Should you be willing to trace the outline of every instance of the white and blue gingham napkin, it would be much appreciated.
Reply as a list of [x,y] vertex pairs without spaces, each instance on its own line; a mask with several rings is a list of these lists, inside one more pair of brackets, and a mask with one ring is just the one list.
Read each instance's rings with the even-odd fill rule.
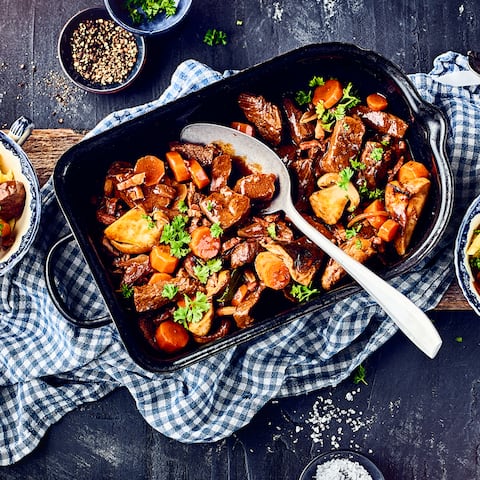
[[[266,402],[275,397],[296,395],[338,383],[349,375],[365,358],[388,340],[396,331],[396,327],[366,294],[359,293],[339,303],[329,311],[314,317],[305,316],[251,343],[234,348],[172,374],[154,374],[143,370],[130,359],[113,324],[92,330],[75,328],[57,312],[48,295],[43,272],[46,253],[53,243],[69,231],[57,204],[50,180],[42,190],[43,206],[42,224],[34,245],[21,264],[1,278],[0,363],[0,466],[14,463],[34,449],[49,426],[82,403],[97,400],[119,386],[128,388],[139,410],[149,424],[167,436],[185,442],[210,442],[226,437],[249,422],[252,417]],[[456,215],[438,248],[414,271],[391,282],[425,311],[436,306],[453,276],[452,249],[455,229],[467,204],[475,195],[479,177],[480,129],[480,90],[475,88],[452,88],[435,82],[435,76],[455,68],[466,68],[465,57],[449,52],[436,59],[432,74],[418,74],[410,76],[423,97],[441,108],[450,120],[448,151],[457,180]],[[92,131],[92,135],[233,73],[228,71],[222,75],[195,61],[190,60],[181,64],[173,75],[171,85],[158,100],[145,105],[112,114]],[[76,295],[79,308],[87,308],[93,318],[103,312],[103,305],[77,246],[72,242],[66,249],[59,268],[65,268],[65,289]]]

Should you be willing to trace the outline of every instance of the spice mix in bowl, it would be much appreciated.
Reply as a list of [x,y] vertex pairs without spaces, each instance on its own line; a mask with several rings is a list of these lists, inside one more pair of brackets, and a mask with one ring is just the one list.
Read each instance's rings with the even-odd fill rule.
[[80,12],[70,19],[64,27],[61,33],[58,44],[58,54],[61,65],[66,75],[78,86],[87,91],[95,93],[112,93],[120,91],[132,83],[139,74],[145,61],[145,42],[142,38],[127,31],[113,21],[106,10],[102,8],[91,8]]

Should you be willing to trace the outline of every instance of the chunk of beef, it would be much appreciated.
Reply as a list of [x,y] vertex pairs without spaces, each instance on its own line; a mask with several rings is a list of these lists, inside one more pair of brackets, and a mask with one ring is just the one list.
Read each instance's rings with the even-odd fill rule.
[[[374,237],[370,238],[363,238],[358,236],[354,236],[343,243],[340,247],[343,250],[349,255],[361,263],[364,263],[376,253]],[[327,291],[332,289],[346,274],[345,270],[335,261],[330,258],[321,279],[322,288]]]
[[239,194],[235,192],[228,187],[223,187],[217,192],[213,192],[209,195],[200,201],[200,207],[205,216],[213,223],[219,223],[222,229],[226,230],[247,216],[250,210],[250,199],[244,195]]
[[231,268],[234,269],[253,262],[261,247],[258,241],[254,240],[246,240],[234,247],[231,252],[230,259]]
[[7,222],[8,220],[20,217],[23,211],[25,205],[26,195],[24,184],[20,181],[11,180],[0,183],[0,217]]
[[149,256],[145,254],[141,254],[136,256],[131,257],[125,260],[118,261],[116,264],[123,272],[122,277],[121,284],[130,285],[137,283],[151,274],[153,270],[150,264]]
[[365,126],[359,118],[346,116],[342,119],[337,121],[333,130],[327,152],[322,159],[321,164],[321,168],[326,172],[332,172],[337,173],[345,168],[350,166],[350,160],[355,159],[361,150],[363,137],[365,133]]
[[312,122],[302,123],[300,120],[303,114],[301,110],[297,108],[294,102],[289,98],[285,98],[283,102],[283,106],[288,123],[291,136],[295,144],[299,145],[304,142],[313,138],[315,133],[315,124]]
[[244,176],[237,181],[234,190],[236,192],[246,196],[252,200],[264,201],[268,201],[273,198],[275,191],[275,187],[276,175],[274,174],[252,173],[252,174]]
[[316,180],[313,167],[313,160],[310,158],[299,158],[290,163],[291,170],[293,170],[296,181],[292,182],[296,189],[295,196],[295,206],[300,211],[304,211],[308,210],[310,204],[308,200],[309,198],[316,189]]
[[171,150],[176,151],[181,154],[183,158],[190,159],[194,159],[198,161],[202,166],[210,166],[215,158],[222,153],[221,149],[217,145],[211,144],[206,145],[202,145],[190,143],[183,143],[175,142],[170,145]]
[[392,166],[392,151],[384,147],[381,143],[373,141],[367,141],[361,155],[361,161],[366,167],[365,169],[359,172],[359,174],[365,181],[367,188],[371,190],[377,188],[387,180],[388,171]]
[[228,181],[232,170],[232,160],[229,154],[224,154],[218,156],[213,159],[212,166],[211,175],[210,192],[219,191],[223,187],[227,186]]
[[183,275],[178,275],[172,279],[161,281],[156,283],[137,286],[134,286],[134,304],[137,312],[143,312],[157,309],[167,304],[171,301],[166,297],[162,295],[163,288],[167,283],[176,286],[178,290],[177,294],[175,298],[183,298],[184,294],[189,295],[194,294],[199,288],[199,283],[189,276]]
[[265,140],[273,145],[279,145],[282,137],[282,121],[280,111],[278,107],[265,99],[263,96],[244,93],[241,93],[238,98],[238,103],[240,107],[249,121],[254,124],[258,132]]
[[258,302],[260,298],[261,294],[266,287],[262,284],[260,284],[254,290],[249,292],[245,299],[236,307],[233,317],[238,328],[244,328],[250,325],[254,322],[254,318],[251,315],[251,311]]
[[390,135],[396,138],[404,138],[408,125],[404,120],[388,112],[382,111],[374,111],[365,106],[358,106],[353,110],[363,120],[366,125],[383,134]]

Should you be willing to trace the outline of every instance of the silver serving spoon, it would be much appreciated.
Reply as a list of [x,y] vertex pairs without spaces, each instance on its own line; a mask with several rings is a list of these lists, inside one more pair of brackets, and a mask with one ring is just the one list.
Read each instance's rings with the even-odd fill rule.
[[291,197],[291,182],[287,168],[277,154],[263,143],[255,138],[228,127],[205,123],[187,125],[182,131],[180,137],[181,141],[200,144],[214,143],[231,146],[235,154],[245,159],[251,169],[265,173],[273,173],[278,177],[279,191],[268,207],[269,212],[283,211],[293,224],[329,256],[340,264],[351,277],[368,292],[390,317],[404,334],[421,350],[431,358],[435,357],[442,344],[440,336],[428,317],[410,300],[362,264],[355,260],[334,244],[306,221],[296,209],[293,204]]
[[443,84],[458,87],[475,86],[480,85],[480,52],[470,51],[467,54],[469,70],[456,71],[447,73],[435,78],[435,80]]

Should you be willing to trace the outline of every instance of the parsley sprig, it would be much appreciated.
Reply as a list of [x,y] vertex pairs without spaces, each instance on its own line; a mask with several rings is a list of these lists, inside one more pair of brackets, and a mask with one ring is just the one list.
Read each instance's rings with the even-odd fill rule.
[[189,245],[191,238],[185,228],[189,218],[182,215],[176,215],[170,223],[164,226],[160,240],[160,242],[169,245],[171,254],[178,258],[182,258],[187,255],[190,251]]
[[293,298],[297,299],[301,303],[310,300],[312,296],[319,293],[319,290],[310,286],[307,286],[299,284],[293,284],[290,292]]
[[210,304],[205,293],[197,292],[194,299],[189,298],[186,294],[184,298],[185,305],[177,308],[174,312],[173,317],[174,321],[181,324],[185,327],[187,327],[189,323],[196,323],[200,321],[205,313],[210,309]]
[[212,259],[204,263],[200,263],[193,268],[194,273],[202,284],[206,284],[209,278],[212,274],[220,271],[222,267],[222,263],[221,259]]
[[354,373],[353,381],[355,384],[364,383],[365,385],[369,385],[368,384],[366,380],[366,370],[365,368],[361,363],[357,368]]
[[214,28],[215,29],[208,29],[204,37],[203,42],[210,46],[219,45],[226,45],[227,43],[227,37],[226,33],[220,30],[218,30]]

